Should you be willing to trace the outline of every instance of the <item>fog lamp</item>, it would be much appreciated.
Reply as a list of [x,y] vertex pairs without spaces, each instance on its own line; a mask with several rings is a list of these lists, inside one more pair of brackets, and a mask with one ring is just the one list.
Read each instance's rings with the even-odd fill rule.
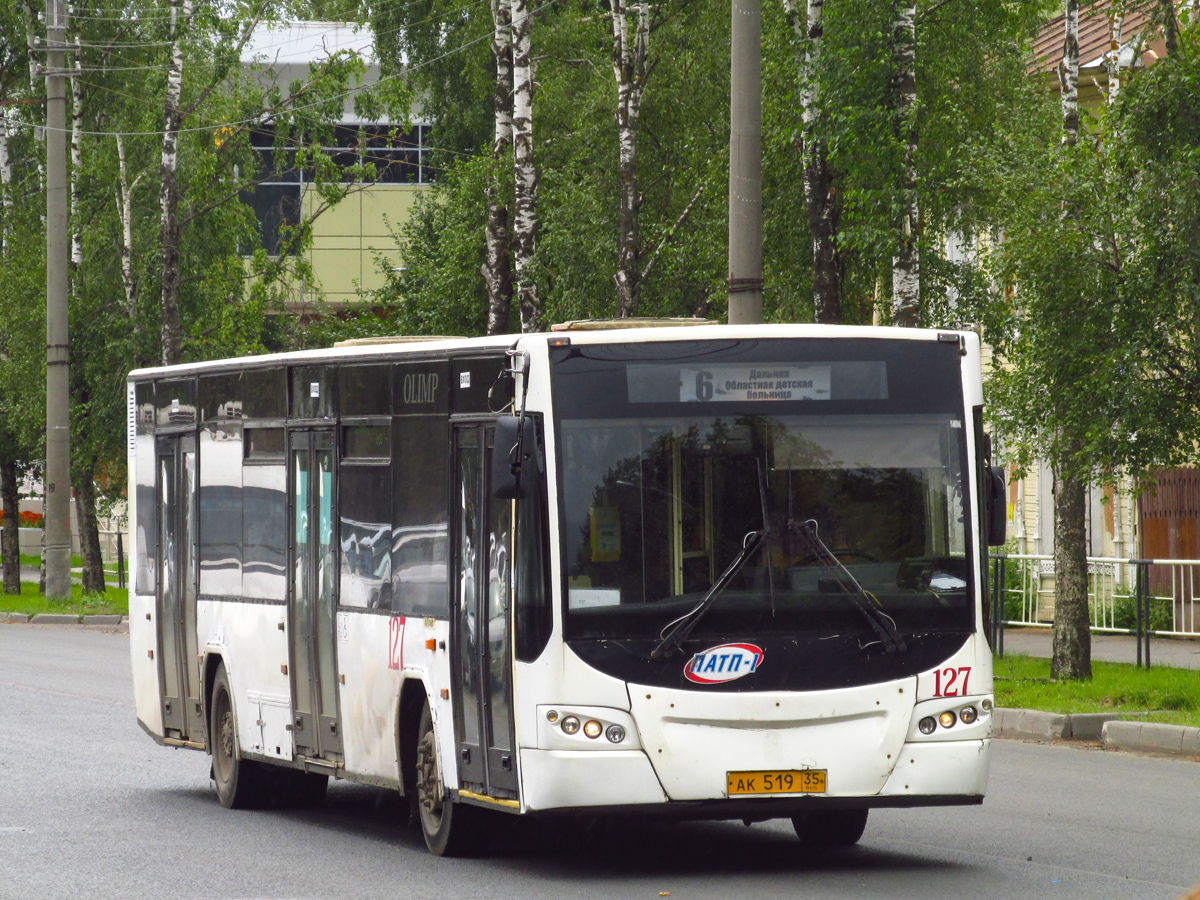
[[953,726],[958,719],[953,711],[947,711],[940,714],[939,721],[942,727],[949,728]]
[[921,733],[928,735],[933,733],[937,727],[937,723],[933,717],[927,716],[919,721],[918,726]]
[[599,721],[593,720],[589,720],[584,726],[584,732],[585,736],[591,739],[595,739],[599,737],[603,731],[603,726]]
[[561,728],[565,734],[572,735],[576,734],[580,728],[580,721],[576,716],[568,715],[562,719]]
[[625,729],[620,725],[614,724],[609,726],[606,732],[606,736],[609,741],[613,743],[619,743],[623,741],[626,735]]
[[974,706],[967,706],[962,709],[959,714],[959,717],[962,723],[968,725],[973,723],[976,721],[978,714]]

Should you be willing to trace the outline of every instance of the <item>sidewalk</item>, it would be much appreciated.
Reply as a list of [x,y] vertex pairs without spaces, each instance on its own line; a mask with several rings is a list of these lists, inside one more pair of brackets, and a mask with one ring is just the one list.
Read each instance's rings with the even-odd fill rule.
[[[1151,638],[1150,665],[1200,670],[1200,640],[1165,638]],[[1053,635],[1051,627],[1006,627],[1004,631],[1004,654],[1018,653],[1041,658],[1050,658],[1052,654]],[[1137,663],[1137,641],[1134,635],[1092,633],[1092,659],[1107,662],[1119,662],[1133,664]]]

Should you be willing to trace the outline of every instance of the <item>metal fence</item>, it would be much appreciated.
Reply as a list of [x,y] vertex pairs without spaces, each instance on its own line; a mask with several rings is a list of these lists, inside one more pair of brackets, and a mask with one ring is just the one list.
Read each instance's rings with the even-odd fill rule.
[[[1087,557],[1088,595],[1092,631],[1104,633],[1127,633],[1139,635],[1139,664],[1144,643],[1148,665],[1150,635],[1189,637],[1200,637],[1200,560],[1155,559],[1151,560]],[[995,636],[1002,642],[1002,625],[1051,626],[1054,617],[1055,576],[1053,556],[1014,554],[993,556],[991,593],[993,628],[999,630]]]

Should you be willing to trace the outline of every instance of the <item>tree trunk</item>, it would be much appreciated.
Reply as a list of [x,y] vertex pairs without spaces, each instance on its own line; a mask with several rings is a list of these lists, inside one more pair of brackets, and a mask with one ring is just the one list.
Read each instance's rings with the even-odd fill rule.
[[1108,79],[1108,89],[1107,102],[1110,106],[1116,101],[1120,87],[1120,76],[1119,55],[1122,42],[1123,23],[1124,15],[1118,8],[1109,11],[1110,35],[1110,50],[1105,56],[1105,66]]
[[93,479],[93,466],[87,466],[87,470],[80,477],[75,487],[76,510],[78,519],[82,566],[82,590],[84,594],[105,592],[105,584],[96,511],[96,497]]
[[[1055,609],[1053,650],[1051,673],[1052,678],[1080,680],[1091,678],[1090,651],[1090,621],[1088,605],[1086,558],[1086,483],[1077,473],[1065,469],[1064,465],[1073,467],[1083,452],[1079,439],[1060,441],[1059,460],[1053,463],[1055,486]],[[1062,146],[1075,146],[1078,130],[1078,0],[1065,0],[1065,25],[1064,54],[1060,71],[1062,123]],[[1065,216],[1077,215],[1076,211],[1068,206]],[[1059,385],[1059,390],[1071,390],[1071,385]]]
[[919,215],[916,170],[916,154],[919,136],[916,119],[915,40],[916,0],[897,0],[894,32],[897,60],[897,72],[894,83],[898,99],[895,117],[898,137],[904,148],[903,173],[903,207],[897,253],[893,260],[893,323],[898,326],[915,327],[920,323],[920,302]]
[[613,0],[611,11],[613,26],[612,66],[617,89],[618,172],[619,191],[618,256],[615,280],[617,291],[617,317],[631,317],[637,314],[640,295],[640,200],[638,187],[637,150],[640,111],[646,86],[650,15],[648,2],[641,0],[631,7],[623,0]]
[[8,112],[5,110],[0,113],[0,258],[6,258],[8,249],[7,238],[8,229],[11,225],[9,220],[13,206],[11,192],[12,170],[11,161],[8,144],[9,126]]
[[1162,18],[1163,32],[1167,57],[1174,58],[1178,55],[1178,30],[1176,25],[1174,0],[1159,0],[1160,13]]
[[[1076,474],[1063,474],[1057,464],[1054,468],[1055,489],[1054,505],[1055,517],[1055,604],[1051,677],[1057,679],[1084,680],[1091,678],[1090,627],[1086,554],[1086,485]],[[1077,444],[1070,449],[1078,450]]]
[[513,108],[513,126],[515,193],[513,232],[513,242],[516,277],[516,293],[520,309],[522,333],[536,332],[542,330],[542,308],[534,271],[537,176],[533,150],[532,113],[533,75],[531,65],[531,18],[528,8],[528,0],[511,0],[514,75]]
[[117,207],[121,222],[121,235],[120,258],[122,279],[125,295],[127,312],[131,322],[136,323],[137,290],[132,268],[132,209],[131,204],[132,190],[141,176],[131,186],[128,181],[125,148],[122,134],[116,133],[119,167],[119,178],[117,198]]
[[183,74],[182,31],[191,14],[191,0],[168,0],[169,16],[169,40],[171,47],[164,107],[161,163],[160,212],[160,240],[162,256],[161,295],[162,328],[161,335],[162,364],[171,365],[181,362],[181,332],[179,302],[180,285],[179,252],[181,231],[178,214],[179,192],[177,177],[178,153],[178,133],[182,119],[180,106]]
[[785,9],[792,29],[805,47],[799,63],[803,82],[800,98],[802,109],[802,148],[805,198],[813,251],[813,296],[814,318],[817,323],[836,324],[841,322],[841,259],[837,242],[840,208],[828,162],[826,145],[819,137],[820,53],[823,34],[823,0],[808,0],[805,17],[801,18],[796,0],[785,0]]
[[1066,146],[1075,146],[1078,135],[1078,77],[1079,63],[1078,52],[1078,0],[1064,0],[1064,52],[1059,71],[1061,94],[1061,110],[1062,126],[1061,143]]
[[17,468],[14,461],[0,456],[0,496],[5,514],[2,540],[3,588],[5,594],[20,595],[19,532],[19,505]]
[[488,212],[485,234],[486,256],[482,271],[489,298],[487,334],[492,335],[506,333],[509,329],[513,289],[509,226],[509,205],[502,197],[504,180],[501,176],[501,167],[513,150],[513,68],[511,34],[511,10],[508,0],[491,0],[493,23],[492,51],[496,70],[496,80],[493,97],[494,115],[493,169],[485,193]]

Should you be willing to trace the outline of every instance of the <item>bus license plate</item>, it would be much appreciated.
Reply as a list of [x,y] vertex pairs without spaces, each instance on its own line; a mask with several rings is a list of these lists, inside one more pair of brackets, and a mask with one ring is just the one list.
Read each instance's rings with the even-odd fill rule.
[[738,795],[784,794],[801,793],[826,793],[826,770],[814,770],[755,771],[727,772],[727,792],[729,796]]

